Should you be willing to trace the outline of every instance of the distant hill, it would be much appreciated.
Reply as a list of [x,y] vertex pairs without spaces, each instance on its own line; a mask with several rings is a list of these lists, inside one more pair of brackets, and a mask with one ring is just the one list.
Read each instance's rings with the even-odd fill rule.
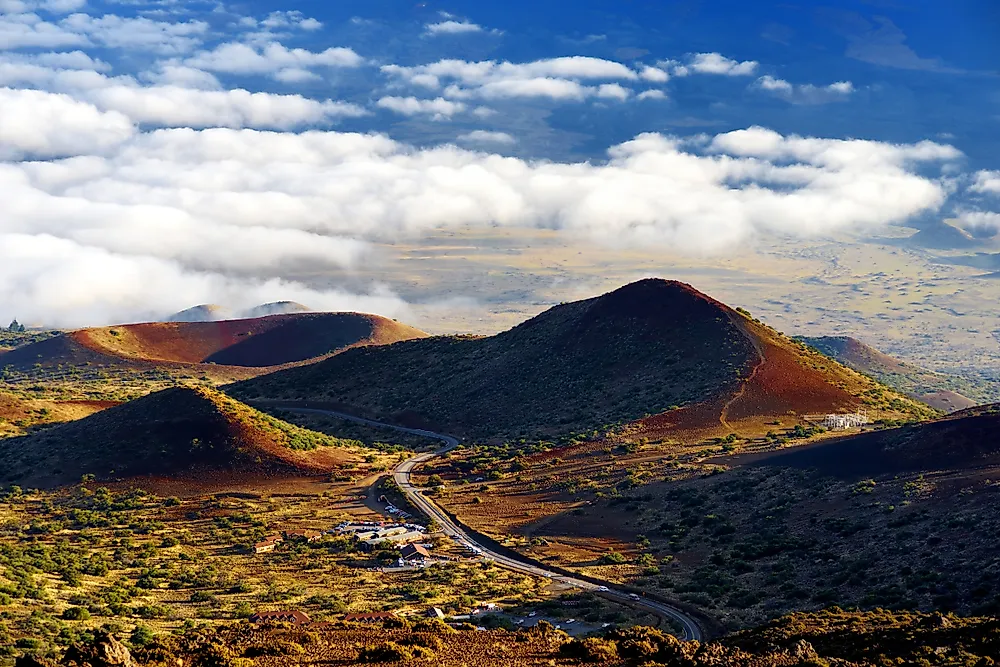
[[682,428],[730,429],[735,422],[758,421],[764,415],[851,410],[865,401],[916,414],[922,410],[911,402],[883,391],[876,383],[813,352],[682,283],[649,278],[593,299],[559,305],[512,329],[491,337],[436,337],[383,347],[350,350],[313,366],[289,370],[234,385],[228,391],[244,399],[316,399],[332,401],[363,414],[449,429],[477,436],[509,436],[589,430],[661,414],[641,423],[640,431],[656,432]]
[[272,315],[311,312],[310,308],[300,303],[289,301],[281,301],[264,304],[249,309],[240,314],[245,318],[250,318],[263,317]]
[[918,399],[944,412],[953,412],[981,403],[1000,401],[1000,383],[974,378],[968,378],[937,373],[889,356],[854,338],[843,336],[828,336],[824,337],[797,337],[802,341],[815,348],[822,353],[903,393]]
[[214,304],[204,304],[183,310],[172,315],[165,320],[168,322],[209,322],[230,319],[231,314],[225,307]]
[[168,476],[211,471],[215,474],[324,474],[362,457],[340,446],[342,442],[328,436],[296,427],[254,410],[212,389],[179,387],[164,390],[136,400],[33,435],[4,440],[0,452],[0,484],[17,484],[27,487],[49,487],[78,482],[84,474],[93,474],[100,481],[148,475]]
[[905,240],[906,245],[916,246],[924,248],[937,249],[967,249],[982,245],[983,241],[978,239],[967,231],[946,220],[926,223],[921,230]]
[[78,330],[11,351],[0,357],[0,365],[29,369],[38,363],[44,366],[115,365],[125,364],[140,367],[171,365],[215,365],[258,369],[305,361],[360,345],[381,344],[427,335],[421,331],[379,316],[353,313],[299,313],[250,319],[213,322],[185,322],[136,324]]

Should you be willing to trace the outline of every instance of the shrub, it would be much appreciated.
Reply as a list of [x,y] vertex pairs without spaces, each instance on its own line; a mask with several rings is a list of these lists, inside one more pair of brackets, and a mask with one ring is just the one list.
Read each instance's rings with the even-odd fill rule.
[[610,551],[602,555],[598,561],[602,564],[622,564],[628,561],[626,557],[620,553],[614,551]]
[[406,646],[390,641],[379,645],[366,647],[359,653],[358,661],[368,663],[395,662],[408,661],[433,657],[433,652],[422,646]]
[[609,663],[618,661],[618,649],[616,644],[609,640],[592,637],[583,639],[576,639],[561,646],[559,650],[560,655],[566,658],[583,662],[600,663]]
[[79,621],[84,621],[89,620],[91,615],[88,610],[82,607],[70,607],[62,612],[62,618],[66,620]]
[[151,645],[155,641],[155,636],[152,630],[146,626],[142,625],[137,625],[130,634],[129,641],[132,646],[138,648]]

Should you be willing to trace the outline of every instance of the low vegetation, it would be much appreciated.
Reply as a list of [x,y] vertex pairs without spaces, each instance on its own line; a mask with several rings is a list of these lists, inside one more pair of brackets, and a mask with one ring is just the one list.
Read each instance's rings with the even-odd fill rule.
[[[463,629],[457,632],[441,624],[395,622],[384,627],[337,624],[320,627],[256,627],[246,623],[192,630],[181,636],[134,632],[123,642],[107,631],[83,632],[68,650],[51,652],[62,657],[62,664],[80,664],[107,655],[139,665],[185,664],[200,667],[305,664],[383,665],[432,664],[448,667],[525,667],[560,664],[591,664],[627,667],[833,667],[863,667],[992,665],[1000,654],[1000,624],[994,619],[877,611],[862,614],[833,608],[818,613],[787,615],[768,624],[712,642],[682,642],[656,628],[637,626],[574,639],[544,623],[519,631]],[[24,663],[36,667],[56,664],[43,657]],[[38,652],[39,647],[21,647],[18,651]]]

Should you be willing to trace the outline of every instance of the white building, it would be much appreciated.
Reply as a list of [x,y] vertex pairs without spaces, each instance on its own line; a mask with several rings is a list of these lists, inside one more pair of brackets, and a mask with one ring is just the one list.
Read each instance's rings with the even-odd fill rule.
[[822,425],[830,430],[845,430],[860,427],[870,423],[866,413],[849,413],[847,414],[831,414],[827,415]]

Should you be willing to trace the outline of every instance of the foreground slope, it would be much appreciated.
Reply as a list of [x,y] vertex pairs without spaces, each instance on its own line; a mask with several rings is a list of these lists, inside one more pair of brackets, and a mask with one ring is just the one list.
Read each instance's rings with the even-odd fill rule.
[[[999,407],[951,416],[923,424],[857,435],[765,454],[723,455],[675,462],[666,481],[632,487],[621,483],[613,493],[579,494],[562,514],[523,528],[522,533],[545,545],[531,549],[536,558],[559,556],[562,563],[601,578],[617,578],[694,605],[732,627],[744,627],[784,612],[830,606],[874,608],[880,606],[994,615],[1000,610],[1000,573],[997,569],[995,539],[1000,523],[996,510],[1000,495],[995,479],[1000,471]],[[622,543],[623,565],[602,564],[595,543],[611,535]],[[638,567],[640,563],[656,563],[656,568]]]
[[890,430],[869,432],[801,448],[766,458],[767,465],[815,469],[825,474],[857,479],[871,476],[1000,466],[1000,404],[962,411],[941,419]]
[[79,330],[11,351],[2,357],[2,364],[27,369],[39,363],[45,366],[95,364],[102,365],[129,364],[134,366],[211,364],[248,368],[263,368],[305,361],[358,345],[388,343],[427,335],[414,328],[374,315],[351,313],[296,313],[248,319],[211,322],[178,322],[137,324]]
[[287,473],[324,474],[361,457],[339,445],[345,444],[336,439],[282,422],[208,388],[174,388],[164,390],[91,416],[32,435],[4,440],[0,453],[0,483],[43,488],[77,482],[87,473],[101,480],[151,475],[166,476],[203,473],[270,474]]
[[652,434],[682,428],[724,429],[771,414],[849,411],[865,402],[901,412],[921,410],[876,383],[784,337],[685,284],[649,278],[596,298],[556,306],[512,329],[491,337],[440,337],[377,348],[354,349],[313,366],[285,371],[232,386],[233,394],[244,399],[303,399],[332,401],[357,412],[385,419],[405,420],[472,435],[490,436],[582,431],[649,418],[638,430]]
[[859,372],[870,376],[903,393],[918,399],[944,412],[954,412],[980,403],[1000,400],[1000,386],[985,380],[953,376],[934,372],[889,356],[854,338],[845,336],[799,337],[800,339],[822,353]]

